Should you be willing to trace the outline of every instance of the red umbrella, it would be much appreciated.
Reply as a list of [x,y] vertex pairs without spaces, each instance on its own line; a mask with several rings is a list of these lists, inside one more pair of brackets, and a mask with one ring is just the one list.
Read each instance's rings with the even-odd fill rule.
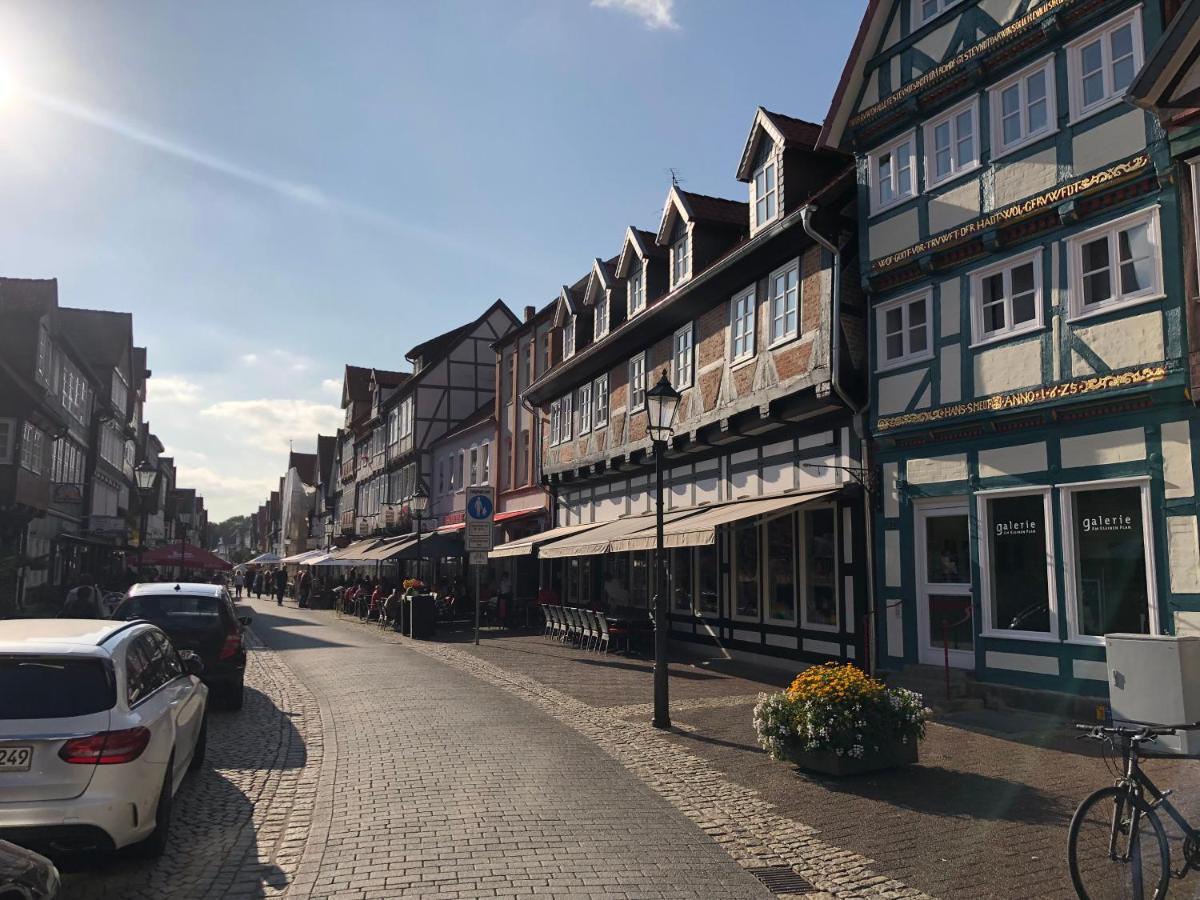
[[171,566],[181,566],[185,568],[224,570],[232,569],[231,563],[200,547],[186,543],[176,543],[159,547],[145,552],[142,556],[142,563],[150,565]]

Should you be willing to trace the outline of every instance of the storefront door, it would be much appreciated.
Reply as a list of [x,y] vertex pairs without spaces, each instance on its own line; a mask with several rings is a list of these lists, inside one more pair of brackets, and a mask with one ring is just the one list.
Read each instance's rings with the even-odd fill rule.
[[965,500],[954,499],[919,505],[916,512],[917,540],[917,586],[919,657],[923,664],[944,665],[947,659],[952,667],[975,668],[973,605],[971,582],[968,506]]

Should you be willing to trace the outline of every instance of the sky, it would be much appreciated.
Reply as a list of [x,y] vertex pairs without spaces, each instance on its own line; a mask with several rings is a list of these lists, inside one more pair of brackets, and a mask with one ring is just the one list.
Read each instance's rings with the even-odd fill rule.
[[405,351],[422,340],[469,320],[499,296],[519,315],[525,305],[541,306],[586,272],[594,258],[616,255],[627,225],[656,229],[674,169],[684,189],[745,200],[734,173],[757,105],[815,122],[824,118],[866,0],[437,0],[433,2],[346,0],[169,0],[101,3],[7,0],[0,5],[0,275],[58,279],[60,305],[133,312],[136,342],[149,348],[148,420],[178,464],[178,484],[203,493],[211,520],[253,512],[282,475],[289,445],[306,452],[341,423],[340,390],[344,363],[406,370]]

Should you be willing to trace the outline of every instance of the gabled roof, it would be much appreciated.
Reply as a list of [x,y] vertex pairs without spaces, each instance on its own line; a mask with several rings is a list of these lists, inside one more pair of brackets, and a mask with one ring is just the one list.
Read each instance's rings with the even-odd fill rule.
[[0,309],[7,313],[32,312],[42,315],[58,306],[57,279],[36,279],[0,278]]
[[606,261],[602,261],[597,257],[593,262],[593,266],[587,280],[583,300],[584,306],[594,306],[599,291],[612,289],[616,281],[616,270],[615,265],[619,257],[614,257]]
[[323,478],[331,471],[336,454],[337,446],[337,437],[330,435],[318,435],[317,442],[317,450],[319,478]]
[[753,176],[753,162],[761,137],[765,133],[771,137],[772,141],[787,149],[803,149],[810,150],[814,148],[820,135],[821,125],[770,111],[758,106],[737,170],[738,181],[749,182]]
[[892,3],[881,0],[869,0],[849,55],[846,61],[818,139],[818,147],[841,148],[846,124],[852,112],[852,106],[862,84],[866,65],[871,56],[871,48],[879,45]]
[[565,321],[567,315],[577,315],[581,312],[588,282],[591,277],[591,270],[570,286],[562,285],[557,301],[558,305],[555,315],[554,324],[560,327]]
[[366,401],[370,399],[370,385],[371,369],[347,364],[344,371],[343,388],[341,406],[345,408],[355,401]]
[[623,278],[627,277],[634,255],[643,261],[649,259],[665,259],[668,254],[667,249],[658,245],[655,233],[629,226],[626,232],[622,248],[616,262],[615,273],[618,278]]
[[288,466],[289,471],[294,468],[301,479],[307,485],[314,485],[317,481],[317,453],[300,453],[293,451],[289,453]]
[[448,352],[457,343],[464,338],[497,309],[504,311],[515,325],[520,322],[503,300],[499,298],[473,320],[415,346],[406,353],[406,358],[413,362],[423,357],[436,357]]
[[1152,110],[1190,111],[1200,108],[1200,78],[1196,77],[1200,69],[1200,0],[1185,0],[1147,57],[1146,62],[1130,87],[1127,96],[1128,101],[1139,107]]
[[700,223],[725,228],[747,230],[749,219],[749,203],[683,191],[677,185],[673,185],[668,193],[657,237],[658,244],[665,246],[669,240],[675,217],[680,216],[689,223]]
[[409,373],[373,368],[370,371],[372,380],[378,385],[385,387],[395,387],[401,385],[410,377]]
[[437,439],[437,443],[441,444],[473,428],[486,423],[495,423],[493,402],[487,401],[471,414],[456,425],[453,429]]
[[132,351],[132,314],[112,311],[60,307],[60,314],[64,329],[88,361],[108,368],[118,368],[127,354]]

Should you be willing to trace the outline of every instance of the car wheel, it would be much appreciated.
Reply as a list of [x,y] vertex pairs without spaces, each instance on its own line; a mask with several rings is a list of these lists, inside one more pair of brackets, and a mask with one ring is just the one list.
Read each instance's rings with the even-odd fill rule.
[[224,692],[224,699],[227,709],[235,711],[239,710],[243,707],[244,699],[244,683],[242,679],[239,680],[227,686]]
[[205,714],[197,739],[193,752],[193,756],[189,765],[189,771],[194,772],[199,770],[202,766],[205,758],[207,736],[208,718]]
[[167,768],[155,811],[155,827],[150,836],[138,845],[139,855],[148,858],[156,858],[161,856],[166,849],[169,837],[170,822],[173,804],[172,782],[173,758],[168,761]]

